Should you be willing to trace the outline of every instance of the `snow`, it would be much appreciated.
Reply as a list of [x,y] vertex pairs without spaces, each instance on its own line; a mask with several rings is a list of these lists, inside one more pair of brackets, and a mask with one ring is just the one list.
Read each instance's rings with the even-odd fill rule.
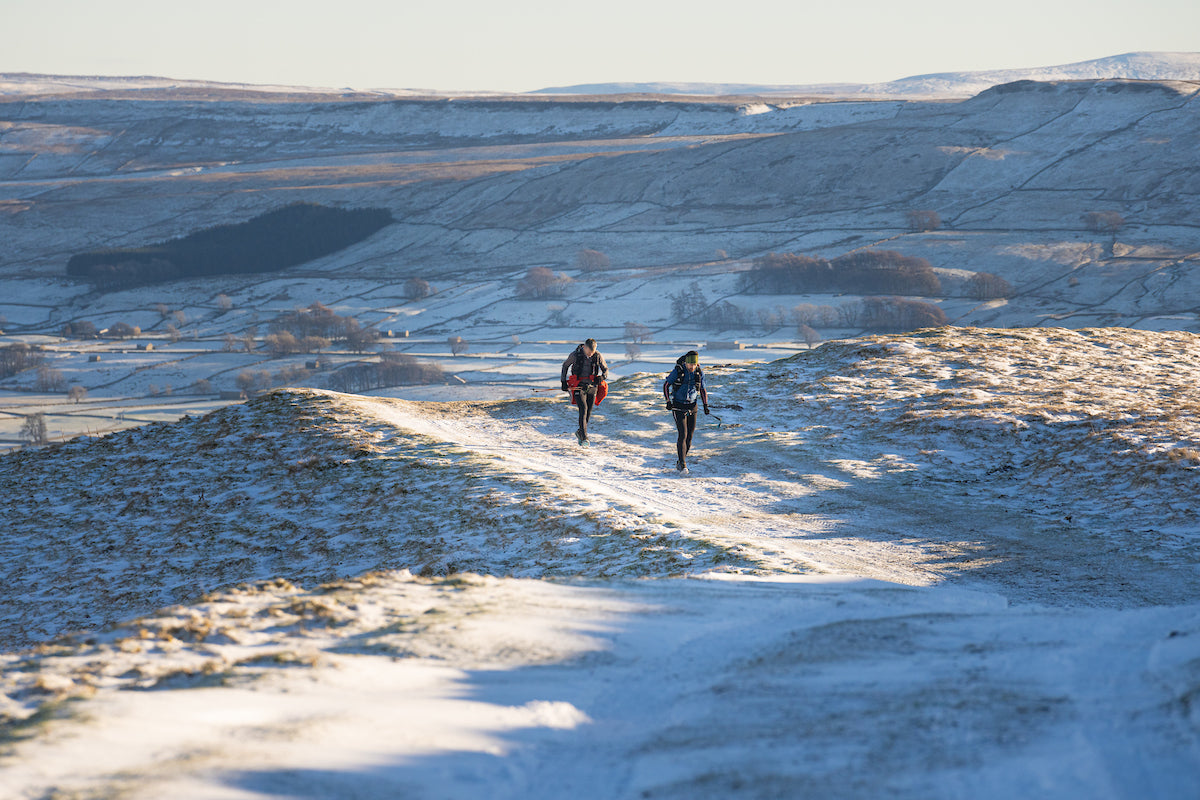
[[[6,772],[10,787],[119,790],[135,797],[382,796],[400,791],[447,797],[576,797],[789,795],[818,789],[829,796],[1185,796],[1195,773],[1163,746],[1193,724],[1182,707],[1166,716],[1156,706],[1180,702],[1196,647],[1196,619],[1149,609],[1115,612],[1009,609],[987,594],[823,580],[623,584],[602,589],[477,578],[455,588],[394,573],[377,579],[392,627],[314,625],[285,652],[275,643],[209,646],[189,660],[220,663],[210,673],[186,667],[189,646],[173,657],[176,673],[148,674],[144,664],[166,661],[149,653],[122,653],[120,664],[161,685],[150,691],[100,691],[86,702],[92,722],[55,722],[56,735],[22,749],[26,757]],[[356,593],[354,599],[368,612],[372,598]],[[88,735],[70,734],[67,725],[86,726]],[[481,627],[503,635],[479,638]]]
[[43,640],[0,655],[4,708],[16,732],[1,763],[12,796],[119,791],[131,797],[377,796],[402,790],[448,797],[490,796],[675,797],[821,793],[844,797],[1181,796],[1195,783],[1200,612],[1196,563],[1200,431],[1185,399],[1200,367],[1195,334],[1107,330],[957,330],[831,343],[779,362],[708,369],[711,400],[725,423],[702,417],[687,478],[668,469],[674,429],[653,402],[660,372],[618,379],[594,418],[586,457],[572,441],[573,410],[552,399],[460,403],[418,402],[304,390],[281,391],[207,416],[0,459],[4,486],[60,486],[51,507],[38,495],[9,497],[3,629],[7,641]]
[[[1200,428],[1193,399],[1200,370],[1191,209],[1197,87],[1183,84],[1043,84],[991,90],[965,102],[811,102],[762,97],[686,103],[486,99],[381,101],[135,79],[120,83],[21,77],[11,89],[43,96],[10,105],[0,136],[4,341],[38,344],[66,381],[88,389],[80,403],[36,391],[36,369],[6,379],[0,389],[0,438],[14,446],[27,414],[45,412],[54,445],[0,454],[0,797],[921,797],[1187,797],[1200,781],[1200,530]],[[65,257],[84,248],[139,245],[247,216],[290,199],[391,207],[400,221],[364,243],[293,271],[99,293],[60,278]],[[839,306],[849,295],[740,295],[737,282],[759,252],[792,250],[830,257],[872,246],[929,258],[948,289],[936,302],[962,327],[889,336],[830,326],[812,351],[796,340],[795,321],[764,321],[799,306]],[[451,382],[353,395],[296,386],[235,403],[195,389],[231,390],[243,370],[280,372],[319,357],[318,387],[336,367],[379,357],[341,349],[273,359],[260,342],[274,316],[317,301],[395,334],[383,346],[440,364]],[[685,349],[701,350],[714,413],[701,418],[688,476],[674,473],[674,427],[657,400],[662,376]],[[561,359],[584,334],[599,338],[614,379],[582,451],[556,378]],[[710,302],[735,301],[755,321],[719,332],[673,318],[668,297],[694,283]],[[573,278],[563,299],[524,300],[514,286],[532,265]],[[128,341],[63,339],[70,321],[139,324],[144,333]],[[995,272],[1018,288],[1007,300],[977,301],[960,290],[978,271]],[[1082,231],[1078,214],[1104,207],[1130,217],[1118,239]],[[949,224],[940,231],[907,232],[902,213],[915,204],[940,210]],[[585,246],[611,255],[612,269],[583,274],[573,258]],[[418,301],[403,296],[408,277],[425,276],[438,291]],[[651,330],[638,352],[623,353],[627,321]],[[240,337],[253,324],[258,347],[246,353]],[[449,354],[453,335],[469,341],[467,354]],[[96,90],[97,102],[50,92]]]
[[994,86],[1025,80],[1042,81],[1115,79],[1155,81],[1183,80],[1190,81],[1200,80],[1200,52],[1136,52],[1070,64],[1033,68],[968,72],[953,72],[911,76],[887,82],[870,84],[764,85],[684,83],[624,83],[594,84],[549,88],[540,91],[550,94],[599,94],[608,95],[626,93],[700,95],[709,96],[725,95],[872,96],[969,97]]

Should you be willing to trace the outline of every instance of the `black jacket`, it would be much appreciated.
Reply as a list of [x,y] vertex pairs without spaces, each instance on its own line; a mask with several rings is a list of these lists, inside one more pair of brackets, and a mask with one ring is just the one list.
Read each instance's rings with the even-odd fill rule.
[[594,382],[607,381],[608,371],[606,363],[601,353],[597,351],[589,358],[583,354],[583,346],[579,345],[571,355],[563,362],[561,374],[561,381],[565,383],[571,374],[582,380],[590,379]]

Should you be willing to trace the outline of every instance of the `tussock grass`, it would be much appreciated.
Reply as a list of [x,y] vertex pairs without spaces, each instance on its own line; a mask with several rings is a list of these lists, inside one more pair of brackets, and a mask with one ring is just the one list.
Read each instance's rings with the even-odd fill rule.
[[[458,446],[379,424],[344,395],[285,389],[201,418],[148,426],[88,442],[72,442],[52,452],[20,452],[0,457],[0,498],[7,510],[7,535],[0,543],[0,577],[14,601],[0,613],[0,645],[25,645],[70,629],[93,628],[173,603],[191,601],[211,590],[275,577],[313,586],[374,570],[407,568],[427,577],[466,572],[537,577],[666,575],[730,558],[711,547],[637,519],[596,512],[568,489]],[[178,638],[207,638],[212,632],[180,629]],[[647,536],[658,557],[646,559]]]
[[1193,528],[1200,496],[1200,410],[1195,388],[1200,382],[1200,335],[1180,332],[1159,333],[1116,328],[1007,330],[943,328],[916,333],[829,344],[767,367],[777,380],[761,383],[765,409],[798,430],[819,422],[861,442],[903,449],[927,465],[921,474],[931,480],[962,481],[984,475],[999,494],[1021,497],[1027,505],[1057,510],[1070,507],[1072,519],[1091,519],[1117,529]]

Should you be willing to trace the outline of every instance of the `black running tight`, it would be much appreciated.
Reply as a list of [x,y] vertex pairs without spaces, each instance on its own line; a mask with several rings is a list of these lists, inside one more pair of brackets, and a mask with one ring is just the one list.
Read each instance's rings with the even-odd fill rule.
[[576,390],[576,400],[578,408],[579,418],[579,430],[585,439],[587,436],[587,423],[589,422],[596,395],[596,390],[593,386],[586,389],[581,388]]
[[691,409],[673,409],[673,413],[677,427],[677,447],[678,461],[684,462],[690,449],[697,422],[697,415],[695,407]]

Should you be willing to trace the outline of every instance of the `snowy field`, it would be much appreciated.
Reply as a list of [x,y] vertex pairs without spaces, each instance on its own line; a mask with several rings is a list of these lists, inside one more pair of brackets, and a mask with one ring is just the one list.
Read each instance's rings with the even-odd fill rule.
[[[427,97],[403,90],[352,93],[161,80],[0,76],[0,345],[40,346],[43,363],[0,381],[0,799],[453,797],[706,798],[1186,798],[1200,785],[1200,341],[1196,54],[1134,54],[1038,74],[939,75],[810,95],[685,98]],[[362,243],[291,270],[101,292],[63,276],[67,258],[86,249],[140,246],[253,216],[293,201],[389,209],[397,221]],[[863,329],[852,294],[748,295],[739,280],[768,251],[835,257],[874,248],[928,259],[943,285],[935,303],[953,327],[883,335]],[[375,348],[273,356],[266,339],[276,318],[316,302],[384,334]],[[689,476],[674,473],[674,430],[658,387],[677,356],[699,349],[714,411],[701,418]],[[584,336],[595,336],[612,369],[612,390],[592,421],[592,448],[576,446],[574,413],[557,390],[560,362]],[[391,350],[441,367],[445,382],[346,394],[329,390],[337,369],[376,362]],[[517,285],[536,266],[569,278],[561,297],[527,298]],[[64,336],[68,323],[140,328],[126,339]],[[967,287],[980,272],[1009,282],[1008,297],[980,300]],[[745,313],[734,326],[701,325],[699,312],[728,302]],[[27,421],[40,413],[50,445],[20,448]],[[248,374],[279,388],[241,401],[235,394]],[[1082,221],[1097,211],[1119,216],[1117,231],[1092,230]],[[907,214],[936,210],[941,227],[914,231]],[[583,250],[601,251],[611,263],[586,271],[576,260]],[[671,299],[684,290],[703,297],[681,317]],[[429,297],[406,296],[410,278],[428,279]]]
[[4,458],[5,487],[57,487],[53,493],[10,489],[4,639],[18,646],[3,657],[6,784],[14,796],[187,797],[369,797],[405,791],[434,796],[865,797],[1185,797],[1200,778],[1200,613],[1196,550],[1200,434],[1189,390],[1200,367],[1196,336],[1114,330],[1013,332],[964,329],[836,343],[757,367],[708,368],[713,413],[698,430],[691,476],[673,473],[673,428],[656,400],[658,375],[644,372],[618,381],[593,421],[593,447],[574,445],[572,411],[559,400],[425,403],[290,389],[206,416]]

